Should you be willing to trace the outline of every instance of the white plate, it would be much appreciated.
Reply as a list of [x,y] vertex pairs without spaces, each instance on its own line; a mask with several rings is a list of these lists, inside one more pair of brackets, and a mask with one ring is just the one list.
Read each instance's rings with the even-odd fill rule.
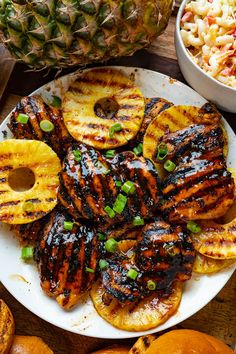
[[[3,284],[14,297],[27,308],[35,314],[47,321],[59,327],[72,332],[84,335],[103,338],[128,338],[163,330],[175,325],[191,316],[205,306],[224,286],[234,271],[234,266],[233,266],[213,275],[193,275],[192,279],[186,282],[181,303],[177,313],[162,325],[149,331],[143,332],[128,332],[121,330],[115,328],[102,319],[96,312],[90,300],[88,300],[71,311],[67,312],[61,309],[55,301],[44,294],[40,287],[39,275],[35,266],[23,263],[20,259],[20,248],[10,231],[2,224],[0,224],[0,278]],[[134,73],[136,82],[141,89],[145,97],[162,97],[177,104],[186,104],[200,106],[206,102],[200,95],[187,86],[179,82],[159,73],[144,69],[137,68],[128,68],[122,67],[122,70],[128,74]],[[66,90],[70,82],[76,77],[76,73],[58,79],[44,86],[36,91],[38,93],[48,91],[59,96]],[[229,147],[228,166],[236,168],[236,138],[234,133],[226,121],[224,121],[229,137]],[[6,125],[9,118],[8,116],[0,127],[0,131],[8,130]],[[27,282],[23,281],[18,275],[24,278]],[[9,132],[8,137],[11,136]]]

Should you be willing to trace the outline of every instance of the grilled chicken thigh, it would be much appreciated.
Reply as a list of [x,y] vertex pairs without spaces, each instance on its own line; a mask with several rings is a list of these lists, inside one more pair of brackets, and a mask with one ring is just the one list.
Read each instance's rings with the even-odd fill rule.
[[27,245],[35,246],[39,238],[42,231],[50,216],[50,213],[42,218],[33,222],[25,224],[19,224],[11,225],[11,230],[15,235],[19,241],[22,246],[29,246]]
[[[112,224],[123,222],[132,222],[135,216],[139,216],[143,218],[151,217],[158,208],[160,191],[159,184],[159,179],[153,163],[149,160],[136,156],[130,152],[123,152],[118,154],[111,160],[104,158],[101,153],[90,147],[81,144],[77,144],[70,148],[64,162],[62,171],[60,175],[61,181],[61,186],[59,192],[59,199],[66,209],[74,214],[73,209],[75,209],[77,213],[81,218],[90,219],[103,223]],[[127,198],[127,202],[122,212],[111,215],[106,211],[107,207],[113,208],[116,200],[122,194],[121,198]],[[127,196],[121,193],[121,187],[116,185],[117,180],[123,185],[127,181],[131,181],[135,187],[135,193]],[[79,160],[75,155],[75,151],[80,155]]]
[[189,220],[206,219],[213,219],[224,215],[233,203],[234,197],[234,181],[230,173],[227,169],[226,162],[223,154],[224,140],[223,130],[217,125],[193,125],[185,129],[168,135],[164,137],[163,142],[167,144],[168,148],[168,158],[176,164],[176,169],[167,176],[163,183],[163,192],[164,202],[161,209],[167,219],[172,222],[181,222]]
[[[66,128],[63,119],[62,115],[61,110],[52,106],[48,106],[38,94],[34,96],[23,97],[16,107],[10,118],[10,122],[8,126],[12,133],[15,138],[20,139],[25,139],[40,140],[45,142],[57,153],[59,157],[64,157],[68,148],[73,140]],[[44,132],[40,127],[40,122],[43,120],[47,120],[53,123],[54,129],[50,132]],[[25,124],[20,123],[17,119],[18,115],[22,113],[26,114],[29,118],[27,123]]]
[[106,269],[102,273],[102,282],[105,290],[108,295],[103,298],[104,303],[109,304],[109,300],[111,296],[115,298],[122,303],[128,303],[136,301],[148,295],[148,290],[144,283],[142,277],[142,273],[137,279],[133,280],[127,277],[127,274],[130,268],[138,269],[129,258],[121,255],[117,255],[108,260],[107,259],[108,265]]
[[[102,271],[102,284],[106,292],[103,301],[108,304],[112,296],[120,302],[125,303],[134,302],[148,295],[150,292],[147,285],[150,280],[156,283],[156,291],[163,291],[166,295],[169,289],[175,281],[186,281],[191,277],[194,258],[195,254],[191,239],[187,233],[179,226],[174,226],[169,224],[161,219],[157,219],[156,221],[146,224],[137,239],[137,244],[133,251],[135,255],[130,258],[124,255],[116,254],[108,260],[108,265],[106,269]],[[138,276],[134,280],[128,276],[128,272],[131,268],[137,271]]]
[[40,273],[42,289],[51,297],[55,297],[58,303],[65,309],[69,309],[76,304],[84,293],[91,288],[95,277],[97,265],[99,258],[100,250],[95,231],[92,227],[79,225],[74,223],[71,231],[65,229],[64,222],[69,220],[69,217],[64,213],[55,210],[50,216],[50,219],[42,231],[41,238],[36,249],[36,259]]
[[191,240],[188,234],[179,226],[171,225],[163,220],[160,219],[148,224],[143,228],[142,232],[139,236],[135,254],[135,261],[140,270],[144,272],[157,272],[163,279],[167,278],[167,282],[173,282],[173,280],[186,281],[191,277],[193,263],[195,254]]

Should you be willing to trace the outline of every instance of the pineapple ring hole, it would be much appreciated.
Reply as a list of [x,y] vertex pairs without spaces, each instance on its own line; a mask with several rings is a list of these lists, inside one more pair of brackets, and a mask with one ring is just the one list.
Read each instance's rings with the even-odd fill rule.
[[107,97],[103,98],[102,98],[97,101],[94,106],[94,113],[99,117],[105,119],[113,119],[116,115],[120,108],[119,104],[118,103],[115,99]]
[[34,186],[35,182],[35,176],[34,172],[30,169],[26,167],[20,167],[11,171],[8,177],[8,183],[11,189],[17,192],[23,192],[29,190]]

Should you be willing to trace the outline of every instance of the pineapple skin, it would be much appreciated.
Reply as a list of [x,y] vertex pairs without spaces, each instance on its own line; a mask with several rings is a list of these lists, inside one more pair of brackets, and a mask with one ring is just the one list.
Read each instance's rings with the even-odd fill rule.
[[41,68],[45,67],[60,68],[86,64],[96,61],[103,61],[113,57],[131,55],[137,50],[147,46],[164,30],[168,22],[171,12],[173,0],[150,0],[146,1],[138,0],[39,0],[28,1],[23,0],[0,0],[0,39],[6,46],[10,52],[18,61],[23,62],[34,68]]

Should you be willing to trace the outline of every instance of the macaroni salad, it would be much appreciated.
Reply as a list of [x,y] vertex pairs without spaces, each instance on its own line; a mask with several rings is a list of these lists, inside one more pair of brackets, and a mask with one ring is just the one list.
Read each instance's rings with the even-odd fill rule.
[[187,48],[193,59],[206,73],[226,85],[236,88],[236,0],[198,0],[189,2],[186,6],[181,21],[181,34],[184,44]]

